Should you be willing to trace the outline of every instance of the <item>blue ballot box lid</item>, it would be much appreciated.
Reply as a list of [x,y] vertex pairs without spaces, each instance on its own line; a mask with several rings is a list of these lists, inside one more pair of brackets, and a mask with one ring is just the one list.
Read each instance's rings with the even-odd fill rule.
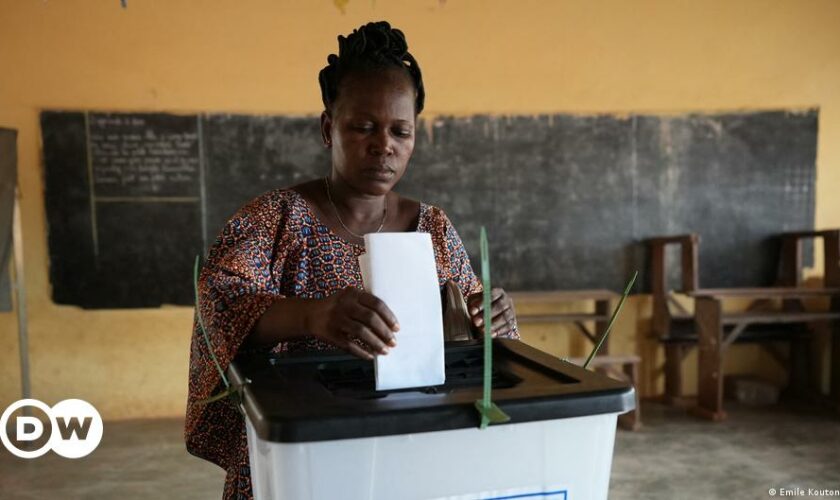
[[[438,386],[384,391],[375,391],[373,363],[338,352],[245,355],[237,357],[228,370],[232,385],[240,388],[239,402],[259,437],[264,441],[293,443],[417,433],[477,427],[480,419],[473,403],[482,397],[483,367],[482,341],[447,342],[445,349],[446,383]],[[635,393],[631,383],[618,381],[559,359],[516,340],[495,339],[493,347],[493,401],[512,419],[505,425],[609,413],[623,413],[635,409]]]

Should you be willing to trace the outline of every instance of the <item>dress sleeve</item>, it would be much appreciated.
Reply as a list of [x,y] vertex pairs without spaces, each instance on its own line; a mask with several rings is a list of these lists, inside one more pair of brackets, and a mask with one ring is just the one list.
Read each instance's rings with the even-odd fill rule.
[[242,208],[226,225],[210,251],[199,278],[199,292],[197,312],[201,315],[208,339],[202,333],[196,317],[192,335],[190,358],[188,402],[185,433],[189,451],[227,468],[224,447],[233,446],[238,437],[225,428],[236,411],[227,399],[207,404],[199,402],[222,390],[221,377],[210,353],[211,348],[223,371],[228,367],[257,321],[276,299],[283,297],[273,276],[281,273],[288,250],[294,242],[290,235],[283,196],[272,193],[258,198]]
[[[441,286],[448,280],[454,281],[461,291],[465,298],[483,291],[481,280],[477,277],[471,265],[468,253],[456,229],[444,212],[439,209],[434,209],[436,213],[432,216],[437,220],[434,226],[440,232],[437,236],[433,230],[432,238],[436,248],[441,247],[437,254],[439,279]],[[506,336],[507,338],[520,339],[515,317],[511,333]]]

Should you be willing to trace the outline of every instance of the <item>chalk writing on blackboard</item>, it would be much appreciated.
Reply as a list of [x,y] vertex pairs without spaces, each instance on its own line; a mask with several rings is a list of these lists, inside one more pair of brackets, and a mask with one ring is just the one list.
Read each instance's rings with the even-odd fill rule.
[[85,113],[86,124],[87,160],[92,245],[95,257],[100,255],[100,218],[114,211],[107,204],[119,203],[146,204],[157,203],[201,204],[203,176],[199,123],[197,117],[165,114],[131,114]]
[[98,202],[107,202],[111,198],[136,198],[195,197],[199,196],[200,163],[198,129],[193,117],[185,130],[179,116],[174,116],[176,123],[167,123],[162,116],[91,114],[89,118],[89,147],[92,187]]

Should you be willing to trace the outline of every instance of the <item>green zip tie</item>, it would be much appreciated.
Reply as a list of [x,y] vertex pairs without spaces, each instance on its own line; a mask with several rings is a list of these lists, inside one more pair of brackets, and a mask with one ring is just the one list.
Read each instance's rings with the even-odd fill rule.
[[203,405],[211,403],[217,401],[221,400],[229,396],[235,395],[238,391],[233,387],[228,387],[220,392],[214,395],[202,400],[197,401],[193,404],[199,405]]
[[[195,304],[196,317],[201,331],[205,340],[208,350],[215,365],[226,388],[229,389],[230,385],[214,352],[209,336],[206,332],[200,310],[198,285],[200,256],[196,255],[194,267],[194,282]],[[214,401],[214,396],[203,401],[200,403],[208,403]],[[222,394],[228,395],[224,393],[220,393],[218,396]]]
[[583,366],[584,369],[586,369],[597,353],[607,338],[620,311],[633,286],[638,275],[638,271],[635,271],[634,274],[625,288],[621,298],[609,321],[608,326],[598,342],[589,355]]
[[480,428],[484,429],[491,423],[502,423],[510,421],[510,417],[491,401],[492,381],[492,324],[490,270],[488,245],[486,231],[482,225],[480,235],[481,259],[481,265],[483,292],[484,340],[483,399],[475,401],[475,406],[481,416]]

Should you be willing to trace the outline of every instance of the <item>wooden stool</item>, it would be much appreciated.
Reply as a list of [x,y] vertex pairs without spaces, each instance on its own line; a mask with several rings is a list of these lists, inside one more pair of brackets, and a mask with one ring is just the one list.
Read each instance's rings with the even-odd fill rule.
[[[640,357],[636,355],[607,355],[603,356],[596,356],[590,364],[591,367],[608,375],[631,383],[636,389],[635,395],[636,399],[636,405],[634,410],[618,417],[618,426],[626,430],[635,431],[641,428],[641,413],[639,401],[639,394],[637,384],[639,377],[639,365],[641,361]],[[570,358],[569,361],[582,366],[586,358]]]

